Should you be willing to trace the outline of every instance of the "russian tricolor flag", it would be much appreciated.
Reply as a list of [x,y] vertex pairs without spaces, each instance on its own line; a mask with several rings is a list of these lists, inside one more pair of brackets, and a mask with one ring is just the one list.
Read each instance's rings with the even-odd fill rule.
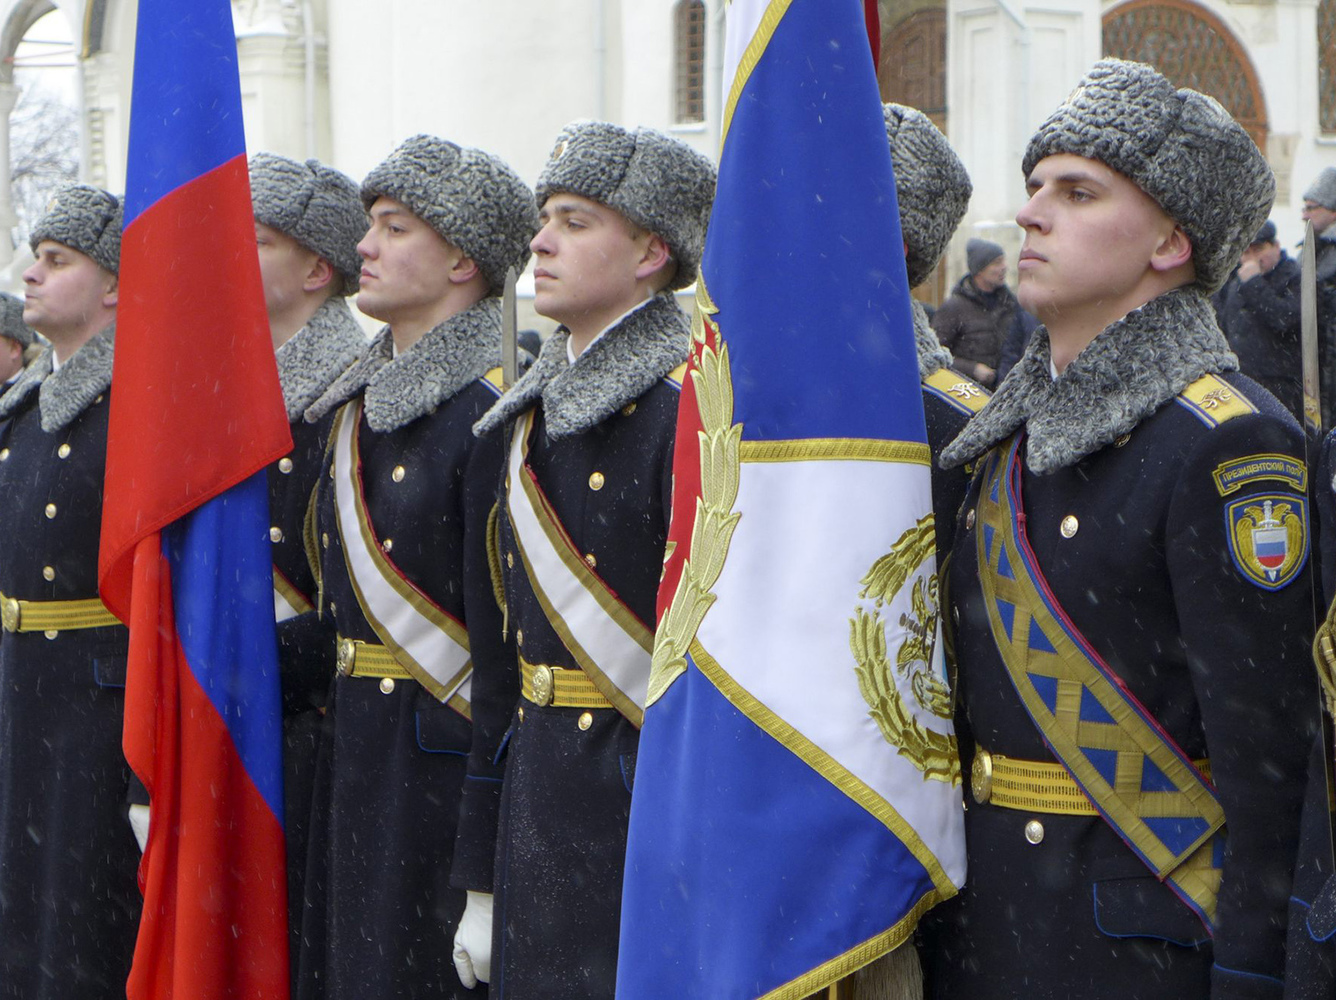
[[856,0],[732,0],[727,15],[724,131],[717,191],[698,286],[691,361],[679,408],[673,509],[650,691],[636,769],[623,897],[618,997],[803,998],[907,941],[922,911],[955,893],[965,877],[960,777],[941,651],[928,450],[894,182],[863,4]]
[[282,805],[281,725],[265,466],[291,449],[260,284],[241,113],[236,44],[228,0],[139,0],[130,144],[100,563],[101,597],[131,630],[124,728],[125,756],[151,795],[152,826],[139,874],[145,902],[128,990],[129,1000],[266,1000],[289,995]]

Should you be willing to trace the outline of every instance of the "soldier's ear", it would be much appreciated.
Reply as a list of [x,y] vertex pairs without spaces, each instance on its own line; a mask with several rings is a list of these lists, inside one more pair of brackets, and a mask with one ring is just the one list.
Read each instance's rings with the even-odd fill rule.
[[466,255],[462,255],[450,268],[449,279],[453,284],[464,284],[481,274],[480,269],[474,259]]
[[314,260],[303,284],[304,291],[311,292],[320,290],[328,286],[333,280],[335,273],[332,265],[326,258],[317,255]]
[[1172,229],[1156,248],[1150,261],[1151,269],[1162,272],[1170,271],[1189,263],[1192,258],[1192,246],[1189,238],[1181,226],[1175,224]]
[[108,279],[104,286],[102,301],[103,306],[107,308],[112,308],[116,306],[118,302],[118,276],[108,273]]

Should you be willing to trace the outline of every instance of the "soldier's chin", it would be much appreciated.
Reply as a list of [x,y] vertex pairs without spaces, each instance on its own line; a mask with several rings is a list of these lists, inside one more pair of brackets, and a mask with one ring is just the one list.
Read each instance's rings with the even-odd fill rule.
[[358,311],[371,318],[388,322],[387,317],[383,315],[385,304],[374,295],[366,291],[361,291],[356,297],[356,304]]

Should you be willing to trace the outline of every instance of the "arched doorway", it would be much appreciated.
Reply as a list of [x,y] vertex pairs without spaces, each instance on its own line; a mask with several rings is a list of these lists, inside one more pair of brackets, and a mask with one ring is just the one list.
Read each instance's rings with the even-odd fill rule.
[[1219,18],[1191,0],[1132,0],[1108,11],[1103,18],[1103,54],[1152,64],[1179,87],[1189,87],[1214,96],[1247,131],[1261,149],[1265,150],[1268,127],[1265,104],[1255,69],[1241,44]]

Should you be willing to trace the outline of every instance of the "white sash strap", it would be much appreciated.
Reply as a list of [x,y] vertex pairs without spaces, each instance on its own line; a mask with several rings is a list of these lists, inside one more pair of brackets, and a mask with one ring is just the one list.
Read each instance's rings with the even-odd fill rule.
[[530,585],[546,616],[568,650],[604,696],[637,727],[641,726],[650,676],[653,634],[586,564],[535,482],[534,476],[525,463],[533,418],[532,410],[517,422],[510,450],[507,484],[507,507],[519,551]]
[[362,487],[357,429],[360,419],[360,399],[346,404],[336,417],[334,466],[337,521],[348,572],[362,612],[384,646],[390,649],[397,661],[440,701],[451,702],[453,696],[466,699],[472,667],[467,632],[462,623],[441,609],[400,573],[383,552],[367,514]]

